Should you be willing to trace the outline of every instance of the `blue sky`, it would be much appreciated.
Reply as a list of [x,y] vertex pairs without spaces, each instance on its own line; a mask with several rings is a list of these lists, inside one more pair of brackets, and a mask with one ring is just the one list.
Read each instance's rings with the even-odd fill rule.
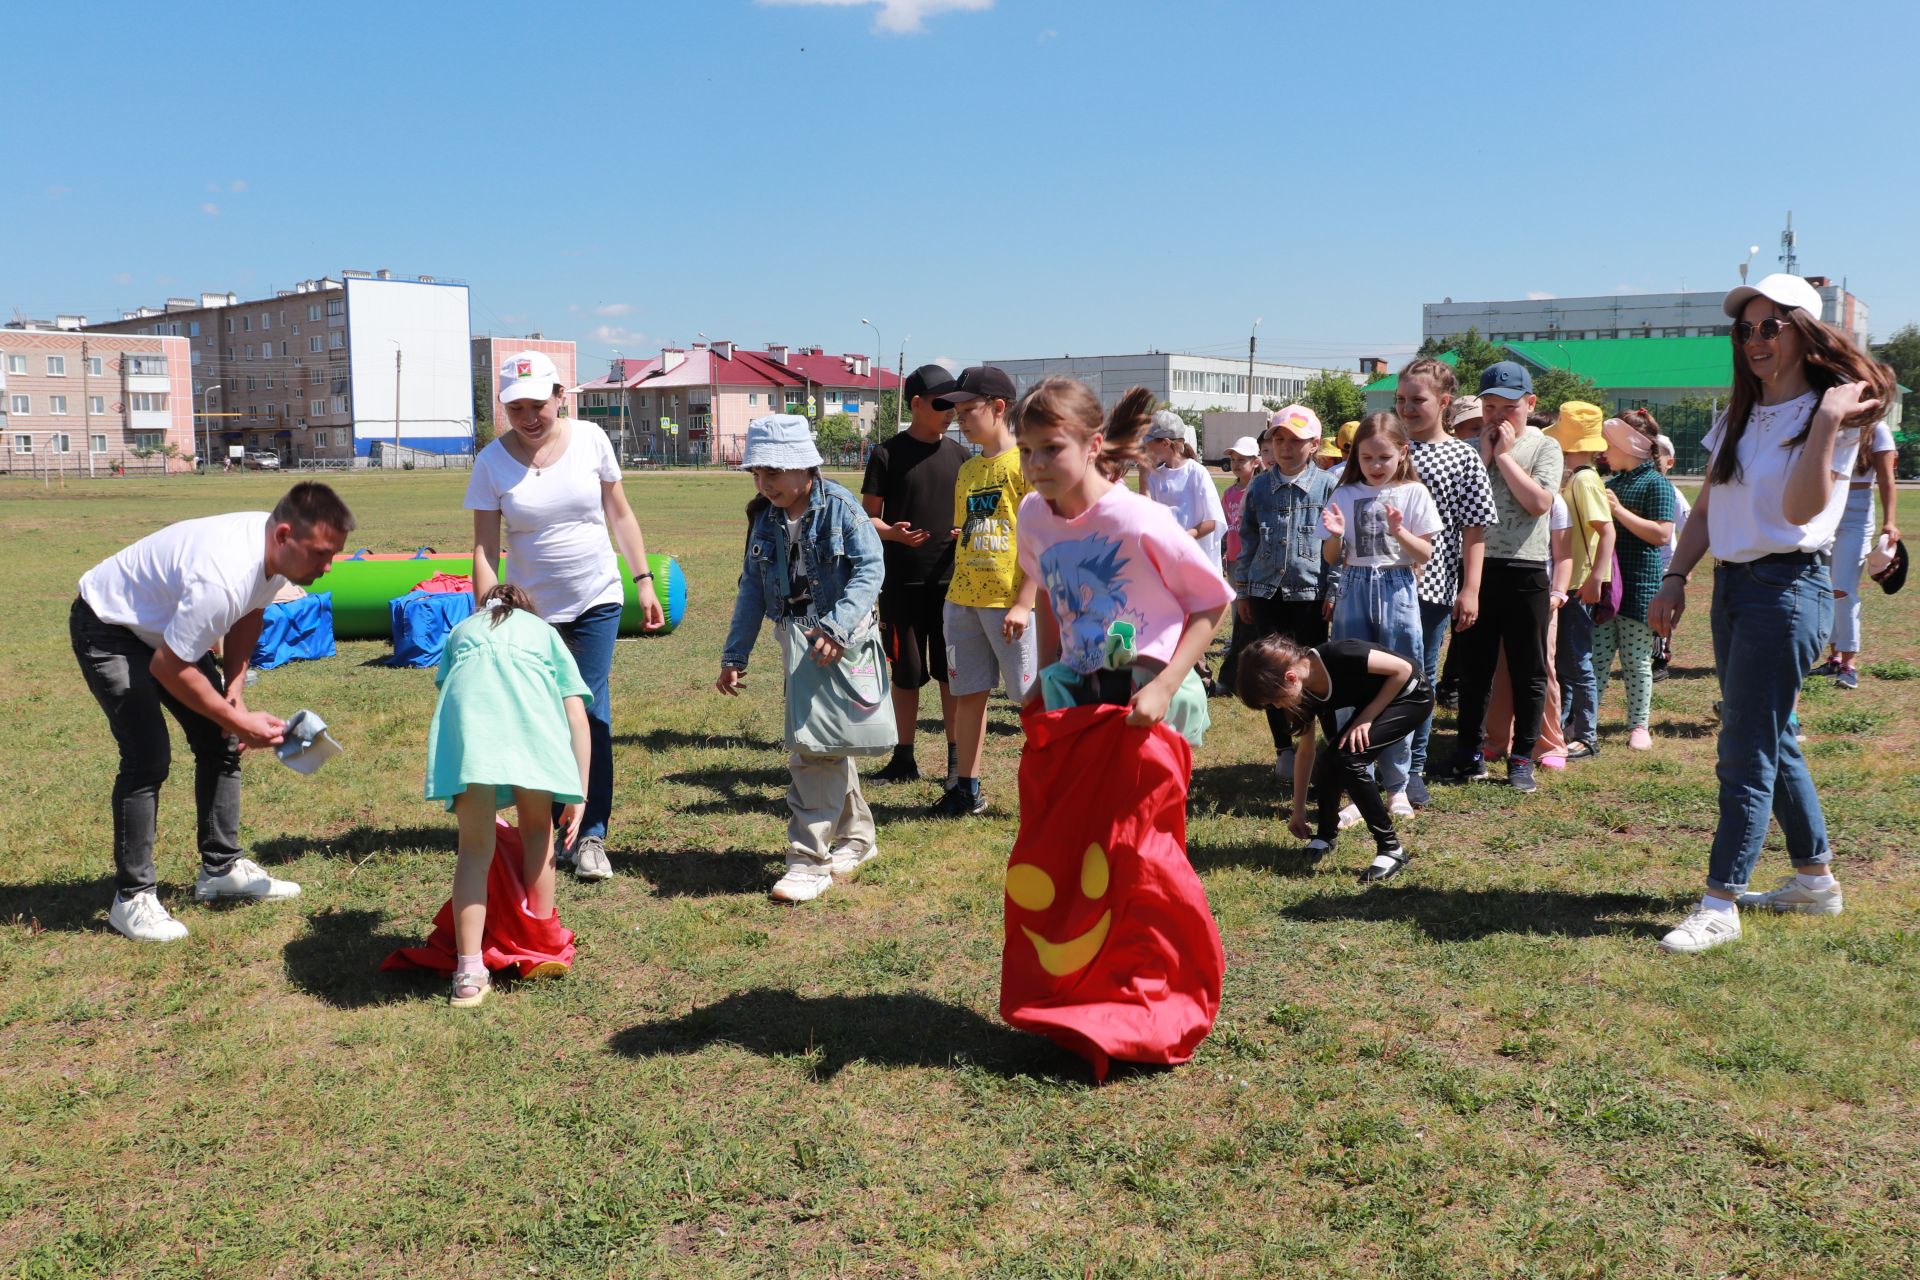
[[871,351],[878,324],[890,363],[904,338],[907,361],[1159,349],[1241,352],[1257,315],[1262,355],[1330,365],[1413,347],[1423,301],[1727,287],[1751,242],[1770,271],[1787,209],[1801,237],[1802,270],[1847,277],[1879,337],[1920,318],[1920,258],[1911,245],[1920,180],[1905,163],[1916,109],[1907,79],[1920,8],[1909,2],[1807,6],[1633,0],[1597,5],[1150,3],[1133,0],[704,0],[670,6],[340,3],[102,10],[79,46],[61,5],[24,6],[7,18],[14,59],[0,191],[0,308],[38,318],[76,311],[99,317],[202,289],[255,294],[351,266],[467,279],[476,331],[574,337],[587,361],[711,337]]

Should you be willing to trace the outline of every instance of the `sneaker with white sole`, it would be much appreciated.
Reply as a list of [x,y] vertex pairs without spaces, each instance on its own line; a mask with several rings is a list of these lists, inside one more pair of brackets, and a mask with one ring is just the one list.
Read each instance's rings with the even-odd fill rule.
[[1681,923],[1663,937],[1659,945],[1662,950],[1673,953],[1697,953],[1740,939],[1741,929],[1738,910],[1720,910],[1696,906]]
[[188,937],[188,929],[173,917],[161,903],[153,890],[145,890],[128,899],[116,896],[107,914],[110,926],[131,940],[146,942],[166,942]]
[[219,876],[209,876],[203,867],[197,875],[192,893],[195,901],[208,903],[221,899],[242,899],[254,901],[288,899],[300,896],[301,888],[296,882],[276,879],[250,859],[243,857],[235,860],[227,872]]
[[841,881],[849,881],[857,878],[866,863],[870,862],[877,854],[877,847],[869,845],[864,848],[843,846],[833,849],[830,856],[830,867],[832,878]]
[[597,882],[611,879],[614,873],[610,863],[603,838],[596,836],[584,836],[575,841],[572,851],[572,870],[578,881]]
[[1412,817],[1416,815],[1416,810],[1407,791],[1400,791],[1392,794],[1389,800],[1389,812],[1392,817]]
[[1743,893],[1736,899],[1739,907],[1819,915],[1839,915],[1843,909],[1843,893],[1837,881],[1831,889],[1809,889],[1801,886],[1797,875],[1787,875],[1772,891]]
[[831,863],[791,862],[782,878],[773,887],[769,895],[775,901],[789,903],[803,903],[819,898],[833,886]]
[[1347,830],[1362,823],[1364,819],[1357,807],[1351,803],[1341,809],[1338,816],[1338,830]]

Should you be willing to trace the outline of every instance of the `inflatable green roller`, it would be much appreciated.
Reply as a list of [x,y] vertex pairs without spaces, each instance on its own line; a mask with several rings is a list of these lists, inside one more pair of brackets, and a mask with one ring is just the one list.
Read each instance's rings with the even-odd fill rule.
[[[390,602],[436,574],[470,575],[472,557],[423,553],[378,556],[367,552],[336,558],[330,569],[308,588],[312,592],[330,591],[333,596],[334,634],[339,639],[387,639],[391,629]],[[649,635],[664,635],[674,630],[685,614],[688,586],[678,561],[667,555],[647,556],[666,620],[664,628]],[[635,585],[623,557],[618,557],[624,589],[624,605],[620,621],[620,635],[643,634]]]

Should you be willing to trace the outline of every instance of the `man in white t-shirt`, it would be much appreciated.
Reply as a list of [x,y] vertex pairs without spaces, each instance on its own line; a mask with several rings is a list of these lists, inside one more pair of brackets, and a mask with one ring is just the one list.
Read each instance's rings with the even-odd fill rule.
[[270,512],[245,512],[181,521],[144,538],[83,574],[70,614],[70,636],[84,679],[105,713],[121,757],[112,798],[117,893],[107,916],[112,927],[135,941],[171,941],[188,933],[158,900],[153,855],[159,787],[170,771],[170,744],[162,707],[179,722],[195,759],[195,792],[201,862],[193,893],[203,903],[222,898],[261,900],[298,896],[299,885],[273,878],[241,852],[239,843],[240,757],[244,749],[272,747],[282,742],[284,722],[246,706],[243,681],[261,628],[264,608],[288,582],[306,586],[324,573],[354,527],[352,515],[330,487],[312,482],[295,485]]

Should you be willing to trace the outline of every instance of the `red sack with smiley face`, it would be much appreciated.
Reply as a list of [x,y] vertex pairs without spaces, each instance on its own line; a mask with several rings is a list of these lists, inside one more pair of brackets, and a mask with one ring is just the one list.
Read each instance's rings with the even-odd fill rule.
[[1202,887],[1185,854],[1185,809],[1191,765],[1190,745],[1167,726],[1126,726],[1127,707],[1108,705],[1023,713],[1026,741],[1019,769],[1020,828],[1007,868],[1000,1013],[1012,1027],[1041,1034],[1090,1061],[1096,1080],[1105,1079],[1111,1059],[1158,1064],[1183,1064],[1209,1032],[1219,1008],[1224,970],[1224,951]]

